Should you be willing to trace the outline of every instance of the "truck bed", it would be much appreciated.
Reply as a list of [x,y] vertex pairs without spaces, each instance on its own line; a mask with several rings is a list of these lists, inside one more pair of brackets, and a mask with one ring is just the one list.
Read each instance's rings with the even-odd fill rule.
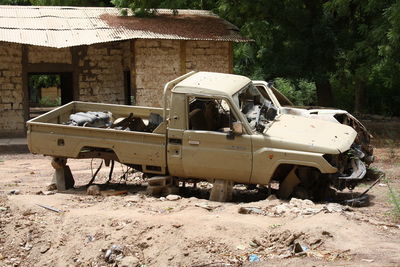
[[154,108],[108,104],[93,103],[74,101],[46,113],[27,122],[27,137],[29,150],[33,153],[65,158],[98,158],[111,159],[128,165],[132,165],[136,168],[148,173],[163,174],[166,170],[166,132],[165,121],[160,124],[152,133],[102,128],[98,128],[66,125],[69,119],[70,114],[79,112],[96,111],[108,111],[112,113],[114,119],[119,118],[128,117],[131,112],[136,117],[146,120],[152,112],[162,116],[163,112],[163,108]]

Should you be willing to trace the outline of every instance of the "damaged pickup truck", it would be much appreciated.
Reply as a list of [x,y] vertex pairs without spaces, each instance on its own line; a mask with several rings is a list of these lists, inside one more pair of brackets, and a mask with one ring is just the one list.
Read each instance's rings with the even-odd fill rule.
[[[148,182],[164,180],[164,184],[176,185],[178,181],[189,181],[208,180],[214,184],[210,197],[211,200],[228,201],[231,196],[233,183],[266,186],[276,180],[279,184],[279,197],[286,198],[290,196],[314,199],[327,199],[334,192],[332,187],[338,190],[354,188],[366,174],[367,157],[371,156],[368,151],[364,151],[358,140],[361,134],[351,127],[337,122],[291,113],[281,106],[267,83],[252,81],[246,77],[237,75],[205,72],[191,72],[167,83],[164,89],[164,107],[160,108],[77,102],[72,102],[29,121],[28,122],[28,143],[30,152],[54,157],[53,166],[59,171],[57,187],[64,181],[66,174],[70,172],[66,162],[66,158],[102,158],[107,163],[117,161],[145,174],[150,178]],[[94,121],[102,117],[103,124]]]

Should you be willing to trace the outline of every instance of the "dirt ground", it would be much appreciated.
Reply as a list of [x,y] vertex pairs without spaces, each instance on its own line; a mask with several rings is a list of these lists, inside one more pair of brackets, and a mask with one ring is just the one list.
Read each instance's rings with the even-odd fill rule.
[[[143,181],[138,177],[129,176],[127,183],[118,184],[119,178],[126,169],[116,163],[112,186],[101,186],[103,196],[87,195],[85,185],[92,175],[91,160],[68,160],[75,178],[78,189],[54,194],[46,189],[51,179],[53,171],[48,157],[28,154],[9,154],[0,156],[0,266],[266,266],[299,265],[314,266],[400,266],[400,222],[391,215],[392,205],[389,201],[388,185],[383,180],[369,192],[371,202],[369,206],[360,208],[348,208],[339,205],[297,200],[281,201],[255,191],[247,191],[239,186],[234,193],[234,203],[220,203],[207,201],[208,185],[204,183],[196,189],[188,187],[180,191],[181,198],[176,200],[146,196]],[[383,146],[375,150],[377,159],[373,166],[385,171],[391,186],[400,192],[400,148],[396,146]],[[95,183],[102,184],[106,181],[109,168],[104,167]],[[358,186],[354,192],[361,192],[368,188],[371,182]],[[101,160],[93,160],[93,170],[97,167]],[[54,211],[38,206],[44,205],[59,209]]]

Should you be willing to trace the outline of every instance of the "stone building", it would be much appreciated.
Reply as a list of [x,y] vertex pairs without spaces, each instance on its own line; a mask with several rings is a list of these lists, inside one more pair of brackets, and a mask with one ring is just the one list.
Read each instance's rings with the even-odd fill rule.
[[127,104],[134,98],[134,105],[161,106],[162,89],[166,82],[192,70],[201,70],[232,73],[232,43],[248,41],[239,34],[235,26],[208,11],[182,10],[175,17],[170,10],[160,10],[155,18],[145,18],[119,17],[117,8],[47,7],[9,6],[0,6],[0,136],[23,136],[25,132],[25,122],[30,118],[29,89],[28,80],[31,74],[58,74],[61,81],[61,103],[67,103],[73,100]]

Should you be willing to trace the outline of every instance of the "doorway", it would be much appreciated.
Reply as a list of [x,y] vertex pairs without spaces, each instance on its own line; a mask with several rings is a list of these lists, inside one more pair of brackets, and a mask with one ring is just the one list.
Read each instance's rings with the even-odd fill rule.
[[28,73],[28,85],[29,107],[29,118],[33,118],[38,116],[59,106],[70,102],[74,100],[73,89],[73,76],[72,72],[61,72],[59,73]]
[[133,105],[135,104],[135,100],[133,94],[132,96],[131,79],[131,71],[129,70],[127,70],[123,72],[124,78],[124,104],[127,105]]

